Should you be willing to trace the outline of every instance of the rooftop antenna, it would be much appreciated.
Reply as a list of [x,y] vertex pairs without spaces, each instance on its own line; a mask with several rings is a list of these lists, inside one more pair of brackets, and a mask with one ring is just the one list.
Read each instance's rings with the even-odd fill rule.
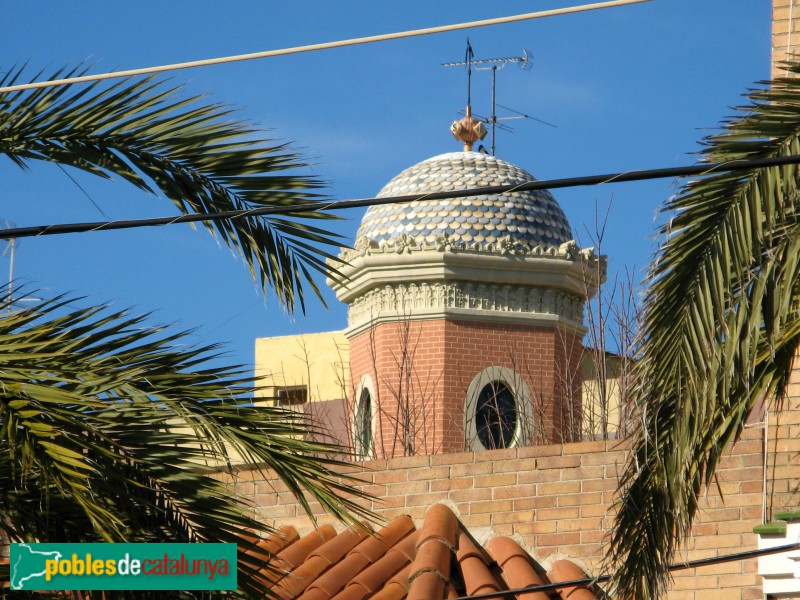
[[[10,261],[8,285],[5,300],[9,313],[12,312],[12,305],[16,302],[38,302],[42,299],[28,296],[24,296],[15,300],[13,296],[15,257],[15,252],[21,242],[14,237],[0,240],[3,245],[2,252],[2,256],[9,256]],[[12,229],[16,228],[16,224],[9,220],[0,220],[0,229]]]
[[468,39],[467,44],[465,62],[453,63],[452,67],[456,64],[463,66],[467,65],[467,101],[465,113],[465,117],[459,121],[455,121],[451,126],[451,132],[456,139],[463,142],[463,148],[465,152],[471,151],[475,142],[484,139],[487,133],[486,129],[482,122],[472,116],[471,105],[471,83],[472,65],[474,62],[474,52]]
[[[9,277],[6,300],[7,305],[10,307],[12,302],[14,273],[15,253],[16,248],[20,242],[15,238],[8,238],[3,240],[4,246],[2,253],[3,256],[9,256],[10,260]],[[11,221],[7,220],[2,220],[2,229],[11,229],[15,228],[15,224]]]
[[510,119],[533,118],[508,108],[519,116],[498,118],[496,114],[496,77],[497,71],[503,69],[508,63],[516,63],[524,70],[531,70],[533,58],[528,50],[523,49],[523,55],[514,57],[504,57],[475,60],[469,40],[466,61],[446,63],[441,65],[445,67],[467,66],[468,74],[467,119],[471,117],[470,97],[471,75],[473,64],[476,70],[492,70],[492,110],[491,117],[485,121],[491,124],[491,154],[495,156],[495,135],[498,121]]

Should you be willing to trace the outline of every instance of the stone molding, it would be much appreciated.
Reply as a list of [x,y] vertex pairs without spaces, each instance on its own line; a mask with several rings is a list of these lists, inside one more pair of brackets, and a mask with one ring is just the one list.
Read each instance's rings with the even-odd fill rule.
[[452,241],[445,233],[434,242],[406,235],[381,243],[361,237],[354,248],[343,250],[338,257],[345,263],[337,266],[341,279],[328,281],[340,300],[348,304],[348,338],[374,325],[402,320],[453,319],[553,327],[558,326],[574,332],[586,331],[583,325],[585,300],[594,295],[597,286],[605,277],[606,257],[596,255],[593,248],[580,249],[574,241],[547,248],[539,246],[532,248],[507,237],[491,244],[467,244]]
[[585,298],[594,296],[597,285],[605,278],[606,258],[595,254],[593,248],[581,250],[572,240],[558,247],[542,248],[531,248],[506,239],[504,244],[466,247],[462,244],[444,244],[449,238],[443,234],[440,245],[430,244],[422,238],[401,237],[398,243],[379,243],[363,238],[356,248],[342,251],[339,258],[345,263],[330,263],[341,274],[338,279],[329,278],[328,282],[341,301],[351,305],[362,295],[385,286],[408,282],[433,284],[460,281],[499,285],[548,287]]
[[415,238],[404,233],[396,239],[379,242],[363,237],[357,240],[354,248],[343,249],[338,257],[343,261],[349,263],[355,258],[377,254],[385,254],[394,253],[398,254],[430,251],[441,252],[466,252],[474,254],[486,254],[508,256],[550,257],[573,260],[581,256],[587,260],[595,257],[594,248],[580,249],[573,239],[556,247],[530,246],[519,242],[509,235],[493,243],[467,243],[452,240],[447,233],[443,233],[432,242],[421,236]]
[[369,323],[380,317],[384,320],[394,315],[395,319],[412,318],[425,313],[433,313],[444,316],[463,316],[474,311],[474,318],[505,315],[515,320],[530,318],[551,323],[556,320],[577,324],[583,323],[584,304],[583,299],[563,291],[539,286],[477,283],[468,281],[446,281],[448,282],[392,283],[371,290],[353,300],[348,309],[348,324],[350,329]]

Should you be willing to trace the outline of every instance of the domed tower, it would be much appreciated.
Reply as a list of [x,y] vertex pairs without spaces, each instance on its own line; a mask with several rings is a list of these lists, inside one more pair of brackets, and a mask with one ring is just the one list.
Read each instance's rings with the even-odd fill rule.
[[[604,276],[605,260],[575,246],[568,221],[553,196],[547,191],[512,191],[442,200],[427,200],[370,207],[362,220],[353,249],[341,253],[346,265],[340,269],[346,280],[332,283],[339,299],[349,305],[347,335],[350,341],[352,431],[355,450],[363,456],[387,457],[414,454],[432,454],[578,439],[581,419],[580,369],[585,301],[594,295],[598,280]],[[378,194],[379,198],[523,183],[535,180],[528,172],[493,156],[467,150],[436,156],[408,168],[389,182]]]

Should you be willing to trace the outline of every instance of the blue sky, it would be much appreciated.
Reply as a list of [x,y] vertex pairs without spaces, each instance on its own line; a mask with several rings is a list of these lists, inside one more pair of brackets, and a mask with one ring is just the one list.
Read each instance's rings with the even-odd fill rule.
[[[700,140],[732,113],[747,88],[769,76],[771,3],[766,0],[654,0],[648,3],[439,35],[175,72],[169,77],[192,93],[239,107],[242,116],[263,126],[275,140],[290,142],[314,164],[309,172],[328,182],[327,194],[335,199],[371,197],[398,172],[426,158],[459,149],[447,129],[465,103],[465,71],[439,65],[462,59],[468,36],[478,58],[520,55],[525,48],[535,57],[533,69],[525,72],[511,64],[498,74],[498,103],[557,125],[554,129],[529,120],[509,122],[514,133],[498,132],[496,154],[542,179],[691,164]],[[271,2],[146,1],[16,2],[3,7],[6,25],[0,44],[3,71],[27,62],[30,73],[90,62],[95,73],[287,47],[571,6],[567,1],[323,2],[319,1]],[[226,362],[251,365],[255,337],[339,329],[346,325],[346,312],[328,292],[329,311],[312,299],[306,315],[286,315],[274,298],[260,296],[243,263],[204,232],[184,226],[22,239],[16,251],[15,280],[48,295],[67,292],[86,297],[84,304],[106,302],[138,312],[153,312],[152,321],[195,330],[191,343],[225,343]],[[555,191],[581,245],[589,245],[597,207],[612,203],[603,249],[612,270],[634,270],[640,279],[653,255],[657,208],[678,189],[676,180],[645,182]],[[37,165],[26,173],[1,158],[0,217],[21,226],[106,219],[82,191],[54,165]],[[170,202],[140,193],[119,181],[105,182],[74,173],[81,186],[111,220],[175,214]],[[490,113],[490,73],[473,74],[472,108],[481,115]],[[364,210],[347,212],[336,229],[350,241]],[[1,258],[0,273],[8,271],[9,258]]]

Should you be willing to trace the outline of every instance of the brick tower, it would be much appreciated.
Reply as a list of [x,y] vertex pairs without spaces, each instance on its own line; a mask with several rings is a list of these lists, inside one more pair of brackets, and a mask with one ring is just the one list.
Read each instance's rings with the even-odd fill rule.
[[[433,454],[578,439],[581,419],[580,369],[584,305],[605,273],[605,260],[589,250],[580,250],[572,240],[571,229],[559,205],[548,191],[516,191],[444,200],[430,200],[370,207],[362,220],[353,249],[342,252],[344,282],[330,282],[340,300],[349,305],[348,328],[352,390],[350,399],[353,447],[360,456],[380,458],[416,454]],[[430,158],[400,173],[381,190],[380,197],[523,183],[535,180],[527,172],[503,160],[467,149]]]

